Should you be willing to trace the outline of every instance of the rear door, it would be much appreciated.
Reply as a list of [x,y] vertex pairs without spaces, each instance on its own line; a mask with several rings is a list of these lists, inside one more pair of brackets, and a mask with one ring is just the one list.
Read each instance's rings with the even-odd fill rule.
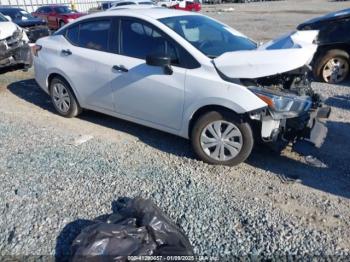
[[113,19],[109,18],[100,18],[89,20],[70,26],[62,33],[67,40],[66,45],[61,47],[59,57],[60,65],[71,81],[73,83],[81,104],[85,107],[97,110],[101,109],[110,111],[114,111],[114,106],[112,96],[110,83],[111,79],[111,74],[113,63],[111,59],[111,45],[110,41],[113,37],[115,30],[112,30],[113,24]]

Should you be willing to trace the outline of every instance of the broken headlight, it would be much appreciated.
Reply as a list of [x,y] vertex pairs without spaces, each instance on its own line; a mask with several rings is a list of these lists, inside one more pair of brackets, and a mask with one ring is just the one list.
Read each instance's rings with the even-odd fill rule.
[[12,36],[14,39],[18,39],[18,40],[22,39],[23,35],[23,30],[21,28],[17,28],[15,32],[14,32]]
[[6,52],[8,47],[7,48],[6,40],[1,40],[0,43],[0,55],[5,53]]
[[256,95],[266,103],[267,103],[270,110],[274,115],[278,115],[282,117],[294,117],[300,114],[309,110],[312,105],[311,97],[306,96],[300,96],[292,94],[288,94],[265,89],[256,87],[250,87],[249,89]]

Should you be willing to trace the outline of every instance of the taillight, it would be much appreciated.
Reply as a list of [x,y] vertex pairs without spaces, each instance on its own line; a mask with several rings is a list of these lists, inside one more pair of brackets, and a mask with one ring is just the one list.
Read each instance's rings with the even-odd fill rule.
[[39,51],[43,48],[41,47],[43,46],[35,44],[32,48],[32,52],[34,56],[38,57],[38,55]]

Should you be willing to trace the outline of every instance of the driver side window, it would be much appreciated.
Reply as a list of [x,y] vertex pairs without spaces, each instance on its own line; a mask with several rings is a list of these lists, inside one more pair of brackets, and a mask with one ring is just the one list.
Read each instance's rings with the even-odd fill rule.
[[139,20],[125,19],[121,19],[121,33],[120,54],[123,55],[143,59],[145,59],[147,55],[156,54],[164,54],[171,57],[172,63],[176,65],[179,61],[176,49],[172,43],[165,38],[161,32],[154,27],[150,25]]

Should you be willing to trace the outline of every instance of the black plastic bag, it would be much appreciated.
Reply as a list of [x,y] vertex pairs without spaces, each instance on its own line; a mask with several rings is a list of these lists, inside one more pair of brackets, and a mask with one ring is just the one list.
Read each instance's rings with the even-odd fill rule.
[[167,256],[186,256],[187,261],[193,255],[193,249],[189,241],[181,229],[174,224],[152,201],[139,198],[132,199],[124,198],[117,201],[116,212],[108,217],[105,222],[99,221],[85,228],[76,238],[72,244],[72,249],[73,261],[86,261],[87,258],[94,261],[128,261],[128,256],[132,256],[130,260],[135,259],[135,256],[158,256],[155,260],[159,260],[160,255],[165,261]]

